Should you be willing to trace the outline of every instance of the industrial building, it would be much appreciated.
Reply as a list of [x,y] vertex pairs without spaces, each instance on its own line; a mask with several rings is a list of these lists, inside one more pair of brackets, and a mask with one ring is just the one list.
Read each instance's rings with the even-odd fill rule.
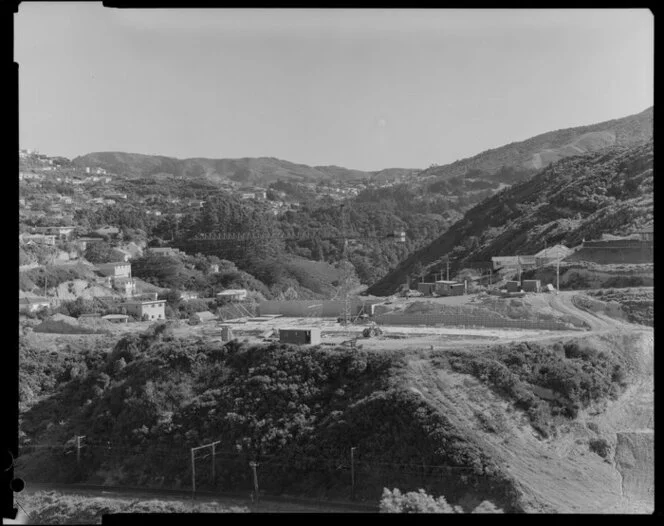
[[537,293],[541,292],[541,281],[539,280],[523,280],[522,283],[522,289],[526,292],[537,292]]
[[279,330],[279,334],[280,342],[301,345],[316,345],[321,343],[321,332],[320,328],[287,328]]
[[460,283],[455,281],[439,280],[435,282],[435,293],[438,295],[444,296],[463,295],[465,292],[465,283]]
[[432,296],[435,290],[435,285],[437,285],[433,282],[421,282],[417,284],[417,290],[423,294],[425,296]]

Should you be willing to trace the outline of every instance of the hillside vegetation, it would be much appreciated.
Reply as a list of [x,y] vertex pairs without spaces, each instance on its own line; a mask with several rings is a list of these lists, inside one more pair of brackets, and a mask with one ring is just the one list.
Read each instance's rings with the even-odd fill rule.
[[520,142],[511,143],[501,147],[485,151],[475,156],[442,166],[433,166],[419,174],[419,178],[432,179],[444,179],[473,172],[481,174],[485,177],[502,180],[501,169],[508,167],[524,170],[538,170],[563,158],[597,151],[612,146],[631,146],[641,144],[652,138],[653,128],[653,108],[651,107],[641,113],[600,123],[548,132]]
[[646,144],[630,147],[616,147],[606,151],[564,159],[543,170],[531,179],[508,188],[472,208],[446,232],[431,244],[417,251],[400,263],[398,267],[368,289],[369,294],[380,295],[391,294],[415,272],[418,266],[431,267],[443,256],[451,257],[459,269],[465,261],[489,261],[492,256],[523,254],[533,254],[545,248],[560,243],[573,247],[581,243],[583,239],[597,239],[603,234],[625,235],[631,233],[639,227],[651,224],[653,219],[653,143],[649,140]]
[[[631,379],[632,363],[603,342],[563,342],[557,346],[538,344],[490,348],[482,352],[440,351],[429,357],[418,353],[356,351],[348,349],[300,348],[287,345],[249,346],[174,339],[165,324],[140,335],[126,335],[109,351],[73,353],[57,367],[56,385],[41,378],[49,371],[34,364],[41,356],[23,347],[21,363],[26,388],[20,393],[26,408],[21,421],[22,441],[21,474],[31,480],[46,482],[88,481],[95,483],[188,487],[191,478],[189,448],[220,440],[216,480],[210,479],[209,460],[197,467],[197,486],[249,491],[252,485],[248,461],[256,459],[260,464],[261,487],[268,492],[348,497],[349,485],[349,450],[356,446],[357,497],[377,502],[383,487],[398,487],[405,491],[423,488],[469,510],[485,499],[508,511],[524,509],[520,484],[510,475],[503,458],[495,455],[483,440],[507,429],[527,426],[542,439],[555,437],[584,410],[609,402],[620,394]],[[460,401],[458,406],[433,398],[431,375],[452,378],[484,390],[485,415],[478,409],[476,419]],[[72,436],[87,435],[80,467],[75,462]],[[466,387],[440,388],[440,397],[458,397]],[[510,410],[495,412],[495,404],[505,404]],[[541,389],[555,394],[541,399]],[[39,391],[39,399],[25,400]]]
[[181,178],[189,178],[216,183],[224,181],[233,181],[251,184],[267,184],[280,180],[285,180],[313,182],[329,180],[360,180],[369,179],[376,175],[383,179],[417,171],[393,167],[389,173],[383,170],[374,172],[349,169],[337,166],[318,166],[314,167],[269,157],[230,159],[191,158],[179,159],[170,157],[120,152],[96,152],[73,158],[73,164],[80,167],[90,166],[101,167],[113,173],[129,177],[143,177],[166,174]]

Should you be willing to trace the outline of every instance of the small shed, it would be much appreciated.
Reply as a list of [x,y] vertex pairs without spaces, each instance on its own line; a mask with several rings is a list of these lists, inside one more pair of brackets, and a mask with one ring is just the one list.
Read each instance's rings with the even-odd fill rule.
[[433,282],[421,282],[417,284],[417,290],[420,292],[425,296],[432,296],[435,289],[436,284]]
[[519,281],[507,281],[505,287],[508,293],[517,292],[521,289]]
[[534,292],[538,293],[541,292],[541,284],[540,280],[523,280],[522,283],[522,289],[527,292]]
[[128,315],[118,314],[110,314],[102,317],[102,319],[113,323],[125,323],[125,325],[128,321],[129,317]]
[[221,340],[225,342],[233,339],[233,334],[230,326],[225,325],[221,327]]
[[321,343],[321,332],[320,328],[285,328],[279,330],[280,343],[289,343],[299,345],[316,345]]

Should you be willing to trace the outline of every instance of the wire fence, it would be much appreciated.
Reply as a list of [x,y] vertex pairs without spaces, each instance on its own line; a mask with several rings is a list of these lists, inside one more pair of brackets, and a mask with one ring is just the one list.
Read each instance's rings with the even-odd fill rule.
[[[401,461],[385,461],[371,452],[360,453],[358,447],[354,456],[340,454],[334,458],[293,454],[264,454],[256,457],[245,452],[201,446],[175,447],[169,444],[137,445],[126,442],[95,441],[83,438],[78,449],[75,439],[65,444],[46,443],[23,445],[16,463],[17,475],[36,459],[43,459],[45,453],[57,459],[58,480],[62,482],[92,482],[103,485],[118,485],[120,474],[127,485],[152,489],[233,492],[250,496],[296,494],[311,498],[323,498],[377,500],[385,487],[411,491],[423,488],[456,500],[469,491],[490,493],[500,489],[489,475],[477,467],[405,459]],[[256,461],[256,480],[250,463]]]

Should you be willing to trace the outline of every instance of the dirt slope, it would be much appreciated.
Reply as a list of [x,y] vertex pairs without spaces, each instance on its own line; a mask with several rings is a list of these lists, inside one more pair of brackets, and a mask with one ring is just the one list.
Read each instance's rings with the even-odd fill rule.
[[[538,439],[522,412],[514,410],[511,405],[473,377],[435,368],[426,359],[414,358],[409,362],[409,387],[446,414],[465,435],[471,437],[517,481],[521,493],[520,504],[528,512],[579,513],[649,513],[654,507],[652,475],[653,469],[652,436],[653,407],[652,400],[652,361],[653,343],[652,332],[603,331],[590,335],[608,351],[630,356],[629,370],[632,384],[619,399],[591,412],[582,412],[576,420],[560,428],[558,434],[548,439]],[[589,449],[588,442],[599,437],[606,438],[615,452],[615,463],[611,456],[606,460]]]

